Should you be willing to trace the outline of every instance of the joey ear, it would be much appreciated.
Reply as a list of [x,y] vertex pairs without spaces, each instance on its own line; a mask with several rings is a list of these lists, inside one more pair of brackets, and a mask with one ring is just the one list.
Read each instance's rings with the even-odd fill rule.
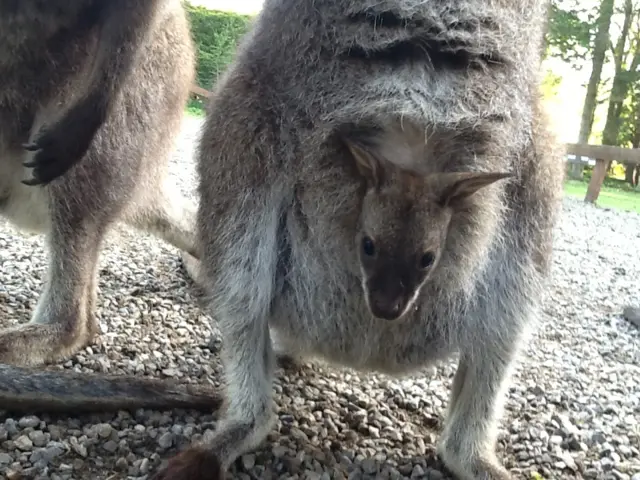
[[382,170],[380,162],[370,150],[359,142],[353,140],[348,138],[343,139],[351,154],[361,175],[365,177],[370,187],[376,187],[381,183]]
[[436,175],[434,179],[437,183],[439,201],[442,205],[455,207],[459,202],[475,193],[482,188],[494,183],[499,180],[512,177],[513,173],[499,172],[484,173],[476,172],[460,172],[456,173],[447,173]]

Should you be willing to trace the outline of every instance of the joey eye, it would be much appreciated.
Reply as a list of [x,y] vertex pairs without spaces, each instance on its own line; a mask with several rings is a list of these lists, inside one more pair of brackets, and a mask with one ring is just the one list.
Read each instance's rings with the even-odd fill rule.
[[362,240],[362,249],[364,254],[368,256],[373,256],[375,253],[375,247],[373,241],[367,236],[365,236]]
[[426,269],[430,267],[434,263],[435,259],[435,254],[432,252],[425,252],[421,257],[419,263],[419,265],[421,269]]

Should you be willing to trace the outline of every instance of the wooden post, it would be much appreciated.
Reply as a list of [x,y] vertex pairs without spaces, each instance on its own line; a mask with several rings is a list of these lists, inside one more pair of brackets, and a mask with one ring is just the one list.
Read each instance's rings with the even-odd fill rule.
[[593,170],[592,175],[587,191],[584,201],[588,203],[595,203],[598,197],[603,183],[606,176],[607,161],[602,159],[596,159],[596,164]]
[[193,84],[191,88],[191,92],[201,96],[203,96],[207,98],[211,96],[211,92],[198,86],[198,85]]

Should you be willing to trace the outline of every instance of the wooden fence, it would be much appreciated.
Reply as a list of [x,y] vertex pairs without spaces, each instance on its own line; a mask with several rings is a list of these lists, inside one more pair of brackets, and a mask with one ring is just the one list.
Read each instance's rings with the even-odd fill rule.
[[[576,158],[565,158],[566,163],[576,163],[587,164],[589,159],[595,160],[595,164],[591,179],[585,197],[585,202],[594,203],[598,197],[607,172],[607,167],[610,161],[624,162],[629,165],[640,165],[640,149],[629,149],[613,146],[570,143],[566,145],[566,150],[567,155],[574,155]],[[207,98],[211,95],[211,92],[196,85],[192,85],[192,93]]]
[[595,160],[595,164],[592,175],[585,197],[585,202],[594,203],[598,197],[607,172],[607,167],[610,161],[614,161],[623,162],[629,165],[640,165],[640,149],[630,149],[613,146],[603,145],[579,144],[566,144],[566,153],[569,155],[575,155],[576,159],[567,159],[567,163],[579,163],[586,164],[589,159]]

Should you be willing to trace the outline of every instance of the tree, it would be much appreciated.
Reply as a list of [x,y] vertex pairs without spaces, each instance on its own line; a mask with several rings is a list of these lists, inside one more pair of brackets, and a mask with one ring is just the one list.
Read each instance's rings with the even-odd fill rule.
[[628,95],[630,86],[639,78],[637,70],[640,65],[640,31],[631,28],[633,22],[639,18],[639,12],[634,10],[633,0],[625,0],[624,13],[624,19],[620,35],[616,44],[612,49],[615,71],[609,99],[606,122],[603,131],[602,143],[606,145],[614,145],[618,144],[623,106]]
[[[640,64],[640,12],[634,5],[632,0],[625,0],[624,5],[621,31],[615,46],[611,47],[615,69],[609,98],[606,121],[603,131],[602,143],[608,145],[625,145],[625,139],[621,137],[622,127],[626,122],[634,122],[633,101],[628,98],[631,92],[633,98],[632,86],[640,79],[638,68]],[[625,163],[626,179],[629,183],[633,183],[635,165]],[[628,108],[632,110],[623,115]]]
[[553,0],[550,6],[550,12],[548,29],[545,37],[547,49],[546,54],[560,59],[575,67],[577,60],[586,60],[589,56],[592,37],[592,26],[588,20],[590,15],[588,10],[581,6],[579,0]]
[[[593,40],[592,59],[592,68],[590,77],[586,92],[578,138],[578,143],[587,143],[592,129],[595,111],[597,104],[597,97],[607,50],[609,47],[610,40],[609,31],[614,8],[614,0],[602,0],[599,10],[598,17],[595,24],[596,32]],[[582,178],[583,169],[581,165],[575,163],[575,168],[571,168],[569,175],[573,178]]]
[[[622,108],[620,125],[619,140],[620,146],[635,148],[640,148],[640,82],[634,82],[630,87],[627,99]],[[640,174],[640,165],[635,165],[625,164],[625,181],[634,186],[638,186]]]

